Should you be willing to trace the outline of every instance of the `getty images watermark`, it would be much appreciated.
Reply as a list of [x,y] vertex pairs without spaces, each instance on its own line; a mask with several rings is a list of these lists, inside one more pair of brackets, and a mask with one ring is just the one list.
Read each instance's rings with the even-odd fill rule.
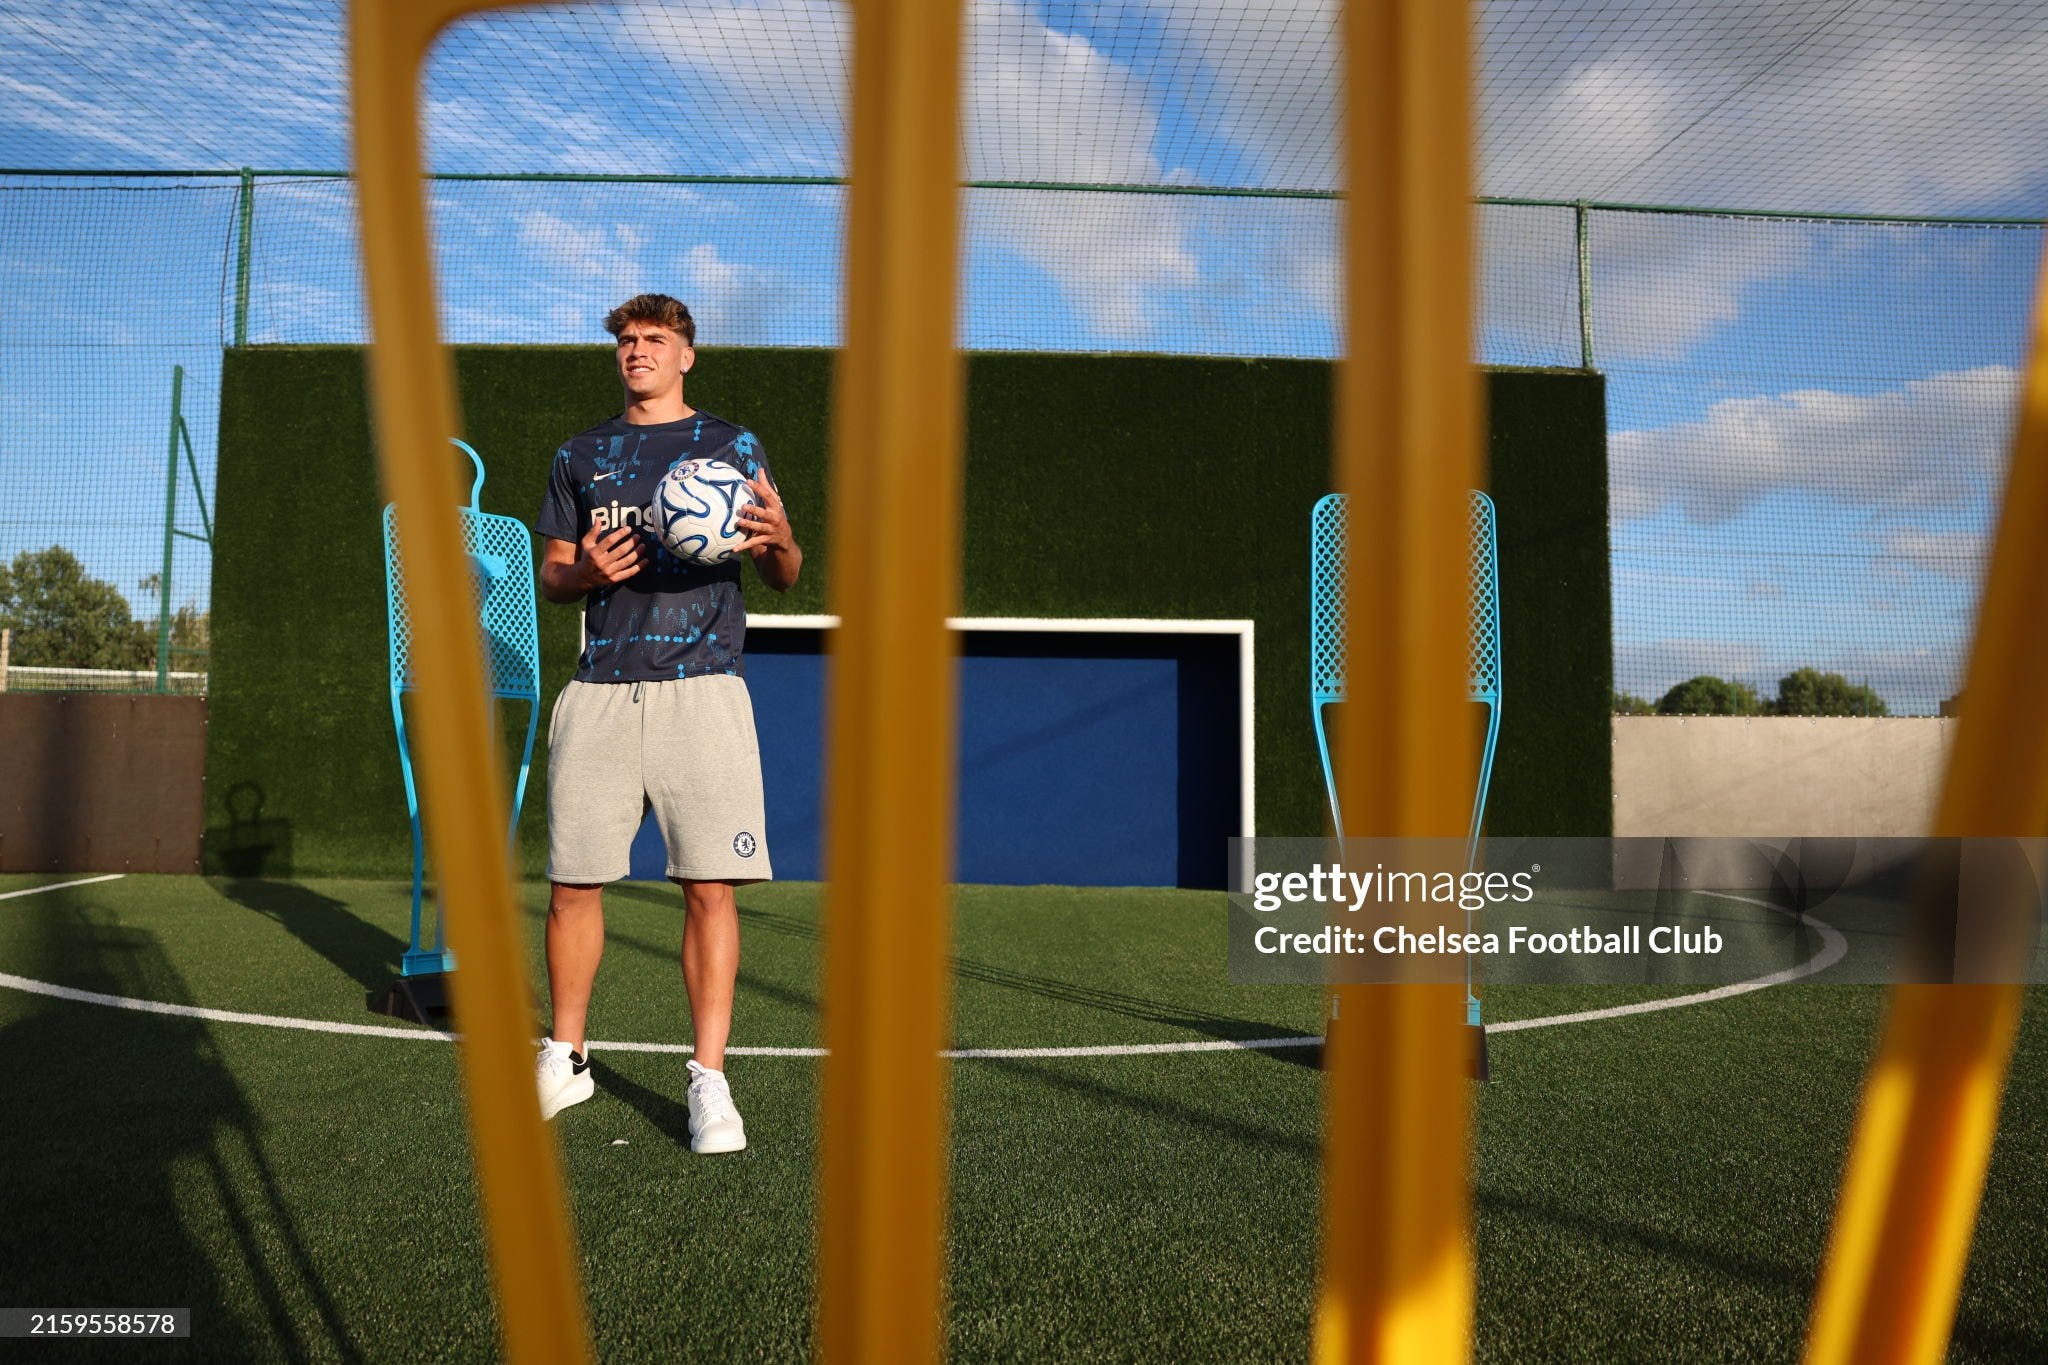
[[2041,840],[1789,839],[1492,839],[1473,847],[1461,839],[1237,840],[1232,843],[1228,950],[1231,979],[1242,983],[1464,981],[1468,974],[1498,984],[1728,984],[1766,979],[1842,982],[2048,980],[2041,930],[2048,849]]
[[[1420,954],[1599,954],[1634,957],[1643,953],[1719,955],[1725,943],[1711,923],[1691,930],[1676,924],[1643,925],[1629,922],[1606,930],[1582,923],[1565,930],[1545,930],[1517,920],[1507,923],[1504,933],[1432,925],[1419,932],[1390,917],[1368,931],[1341,923],[1325,923],[1317,931],[1286,930],[1271,921],[1253,931],[1253,947],[1262,954],[1369,954],[1400,956]],[[1541,872],[1540,863],[1521,873],[1390,870],[1378,862],[1367,872],[1316,863],[1306,873],[1266,871],[1253,876],[1252,908],[1268,916],[1286,906],[1341,907],[1353,915],[1368,909],[1417,906],[1453,906],[1470,916],[1491,908],[1532,904],[1536,898],[1535,876]]]

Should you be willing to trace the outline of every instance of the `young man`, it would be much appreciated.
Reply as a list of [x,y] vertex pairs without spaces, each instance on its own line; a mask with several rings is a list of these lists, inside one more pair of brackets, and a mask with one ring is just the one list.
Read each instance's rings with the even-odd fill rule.
[[607,316],[626,402],[621,414],[571,439],[558,450],[535,531],[545,539],[539,590],[552,603],[583,603],[587,645],[552,714],[549,763],[550,899],[545,945],[554,1022],[537,1061],[543,1117],[592,1095],[584,1022],[603,945],[602,888],[628,874],[630,846],[648,808],[654,811],[667,846],[667,875],[683,888],[686,914],[680,957],[695,1037],[687,1101],[691,1149],[699,1153],[740,1151],[745,1130],[722,1071],[740,952],[734,885],[770,878],[758,748],[742,666],[745,626],[738,557],[714,569],[688,565],[668,554],[646,527],[646,511],[665,472],[685,458],[715,458],[734,465],[751,482],[759,504],[740,513],[745,549],[765,584],[782,591],[796,583],[803,557],[754,434],[686,405],[683,380],[695,362],[694,323],[686,306],[666,295],[644,294],[626,301]]

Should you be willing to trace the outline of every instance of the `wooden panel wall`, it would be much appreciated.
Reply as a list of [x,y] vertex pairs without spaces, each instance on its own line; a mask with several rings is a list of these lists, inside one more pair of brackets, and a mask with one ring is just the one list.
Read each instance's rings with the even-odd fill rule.
[[80,693],[0,693],[0,872],[144,872],[195,873],[199,870],[207,716],[207,700],[193,697]]

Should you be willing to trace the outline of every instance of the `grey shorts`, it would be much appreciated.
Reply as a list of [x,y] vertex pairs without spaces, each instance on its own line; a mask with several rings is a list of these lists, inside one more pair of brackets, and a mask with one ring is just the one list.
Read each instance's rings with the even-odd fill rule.
[[766,840],[760,760],[750,697],[743,678],[720,674],[674,680],[610,683],[569,682],[557,698],[551,719],[548,787],[550,880],[568,884],[605,884],[628,876],[631,844],[648,809],[654,810],[667,850],[668,877],[742,883],[772,877]]

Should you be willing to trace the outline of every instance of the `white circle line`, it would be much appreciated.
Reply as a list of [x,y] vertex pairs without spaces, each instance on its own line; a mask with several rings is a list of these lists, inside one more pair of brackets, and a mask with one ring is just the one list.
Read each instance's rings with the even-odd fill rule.
[[0,893],[0,900],[29,896],[55,890],[90,885],[123,878],[127,874],[106,874],[75,880],[37,886]]
[[[0,988],[75,1002],[169,1016],[334,1034],[442,1042],[459,1041],[460,1034],[441,1030],[346,1023],[151,1001],[79,989],[0,972]],[[1822,949],[1807,961],[1768,975],[1689,994],[1598,1009],[1486,1025],[1491,1034],[1611,1019],[1704,1004],[1784,984],[1825,970],[1847,954],[1847,942],[1837,930],[1809,915],[1802,920],[1821,935]],[[1242,1050],[1261,1051],[1321,1045],[1320,1035],[1271,1038],[1025,1048],[970,1048],[945,1050],[940,1056],[957,1060],[1042,1059],[1154,1055]],[[591,1052],[604,1051],[687,1054],[694,1050],[690,1044],[593,1041],[587,1045]],[[735,1056],[813,1058],[827,1056],[827,1049],[812,1047],[728,1046],[726,1053]],[[0,894],[2,899],[114,880],[124,874],[115,874]],[[1721,892],[1698,893],[1787,913],[1770,902]]]
[[[1801,979],[1829,968],[1847,954],[1847,940],[1833,927],[1807,914],[1801,921],[1815,929],[1823,941],[1820,951],[1803,963],[1767,975],[1698,992],[1613,1007],[1487,1025],[1487,1033],[1499,1033],[1616,1018],[1714,1002]],[[1767,901],[1723,892],[1703,891],[1696,893],[1765,908],[1781,914],[1791,913]]]

